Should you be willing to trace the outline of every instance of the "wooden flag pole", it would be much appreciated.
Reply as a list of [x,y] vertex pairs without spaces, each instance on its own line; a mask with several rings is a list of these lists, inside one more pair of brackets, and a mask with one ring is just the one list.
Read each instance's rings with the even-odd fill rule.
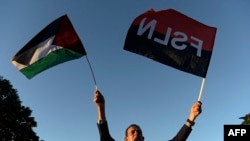
[[94,81],[96,91],[98,89],[97,86],[97,84],[94,73],[88,58],[86,54],[86,58],[91,71],[92,76]]
[[204,87],[205,81],[205,77],[204,79],[203,77],[202,82],[199,95],[198,100],[199,101],[201,101],[201,98]]

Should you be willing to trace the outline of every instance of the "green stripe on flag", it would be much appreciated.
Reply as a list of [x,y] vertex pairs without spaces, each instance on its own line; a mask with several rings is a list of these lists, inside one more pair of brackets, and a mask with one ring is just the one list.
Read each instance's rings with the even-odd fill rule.
[[28,66],[27,67],[20,70],[29,80],[37,74],[41,72],[54,66],[65,62],[68,61],[72,60],[77,59],[83,56],[83,55],[74,51],[64,48],[57,50],[52,52],[43,58],[32,64]]

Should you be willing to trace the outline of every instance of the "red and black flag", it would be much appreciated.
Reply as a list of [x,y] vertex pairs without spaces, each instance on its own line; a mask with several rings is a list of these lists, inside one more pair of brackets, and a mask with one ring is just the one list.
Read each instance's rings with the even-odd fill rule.
[[205,78],[206,76],[212,53],[216,32],[216,28],[208,26],[193,19],[179,12],[172,9],[163,10],[159,11],[155,11],[152,9],[135,18],[128,31],[125,42],[124,49],[125,50],[147,57],[151,59],[180,70],[189,73]]

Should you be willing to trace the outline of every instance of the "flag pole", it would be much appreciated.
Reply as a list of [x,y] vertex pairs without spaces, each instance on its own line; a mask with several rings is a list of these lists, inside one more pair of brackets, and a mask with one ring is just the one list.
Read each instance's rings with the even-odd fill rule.
[[98,89],[97,86],[97,84],[94,73],[89,60],[86,54],[86,58],[91,71],[92,76],[94,81],[96,91]]
[[204,79],[203,77],[202,82],[199,95],[198,100],[199,101],[201,101],[201,98],[204,87],[205,81],[205,77]]

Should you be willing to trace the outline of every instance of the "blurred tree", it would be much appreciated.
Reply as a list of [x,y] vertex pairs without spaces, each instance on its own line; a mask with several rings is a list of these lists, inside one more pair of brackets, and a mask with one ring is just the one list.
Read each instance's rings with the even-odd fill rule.
[[0,78],[0,141],[39,141],[39,138],[33,130],[33,128],[37,126],[37,124],[33,117],[31,117],[31,115],[32,111],[28,107],[22,106],[16,89],[14,89],[9,80],[4,79],[1,75]]
[[240,124],[245,125],[250,125],[250,113],[247,114],[243,117],[238,118],[241,119],[243,119],[242,123]]

